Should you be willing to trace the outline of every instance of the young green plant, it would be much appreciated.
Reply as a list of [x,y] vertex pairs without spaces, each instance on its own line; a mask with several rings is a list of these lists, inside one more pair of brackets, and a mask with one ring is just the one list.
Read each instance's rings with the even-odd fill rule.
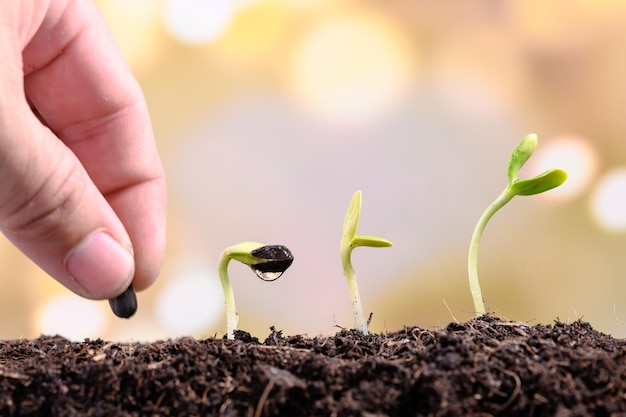
[[233,259],[246,265],[250,266],[257,276],[265,281],[273,281],[279,278],[283,273],[292,263],[294,259],[292,254],[287,247],[280,245],[265,245],[255,242],[245,242],[226,248],[222,253],[218,268],[220,280],[225,296],[227,339],[234,339],[234,331],[236,330],[238,319],[234,295],[227,270],[230,260]]
[[361,302],[356,279],[356,275],[351,263],[351,254],[353,249],[360,246],[377,247],[388,247],[393,246],[391,242],[385,239],[374,236],[361,236],[356,234],[361,212],[362,202],[362,192],[359,190],[354,193],[349,204],[343,223],[343,233],[340,248],[341,259],[344,273],[346,278],[352,303],[352,307],[355,323],[355,328],[364,334],[368,334],[368,324],[364,316]]
[[509,159],[507,172],[508,178],[508,185],[496,199],[485,211],[480,218],[474,230],[471,240],[468,259],[468,268],[469,282],[475,310],[477,316],[485,315],[486,311],[479,282],[477,268],[479,243],[488,222],[495,213],[517,195],[524,196],[539,194],[557,187],[564,183],[567,178],[567,173],[559,168],[546,171],[536,177],[522,180],[518,179],[519,171],[532,155],[537,145],[537,134],[527,134],[514,150]]

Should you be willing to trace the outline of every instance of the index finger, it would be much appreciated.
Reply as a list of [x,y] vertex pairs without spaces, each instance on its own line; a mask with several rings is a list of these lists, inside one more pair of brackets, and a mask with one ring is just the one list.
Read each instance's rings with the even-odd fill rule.
[[139,85],[124,60],[95,4],[89,1],[67,1],[50,1],[50,7],[39,29],[25,47],[23,53],[26,94],[46,124],[78,157],[94,183],[110,204],[126,228],[132,242],[136,258],[136,273],[134,284],[138,290],[145,288],[155,279],[163,255],[165,236],[165,182],[144,97]]

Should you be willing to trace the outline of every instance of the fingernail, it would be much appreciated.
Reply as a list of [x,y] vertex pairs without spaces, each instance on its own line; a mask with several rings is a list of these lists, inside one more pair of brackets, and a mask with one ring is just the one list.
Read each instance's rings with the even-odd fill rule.
[[65,268],[78,284],[84,289],[88,296],[98,299],[104,298],[127,285],[134,274],[134,260],[132,254],[108,234],[101,231],[92,234],[86,237],[71,250],[65,261]]
[[136,312],[137,308],[137,301],[136,294],[132,285],[130,285],[124,293],[117,297],[109,300],[110,307],[115,315],[121,318],[130,318]]

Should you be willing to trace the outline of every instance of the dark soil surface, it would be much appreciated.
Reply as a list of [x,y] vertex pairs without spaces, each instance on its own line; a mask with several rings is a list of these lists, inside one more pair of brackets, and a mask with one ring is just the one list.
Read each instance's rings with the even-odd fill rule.
[[413,327],[389,334],[364,336],[354,331],[343,330],[330,337],[285,336],[275,329],[262,344],[242,331],[235,341],[211,338],[204,340],[186,338],[150,343],[110,343],[100,340],[88,340],[78,343],[55,337],[0,342],[0,416],[85,416],[364,416],[626,416],[626,342],[598,332],[583,321],[530,326],[486,316],[466,323],[454,323],[441,330],[429,330]]

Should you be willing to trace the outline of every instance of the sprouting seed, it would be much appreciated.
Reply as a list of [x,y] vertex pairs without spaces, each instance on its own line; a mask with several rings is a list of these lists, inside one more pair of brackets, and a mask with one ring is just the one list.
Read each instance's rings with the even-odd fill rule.
[[362,236],[356,235],[362,204],[362,194],[359,189],[353,195],[350,202],[344,219],[342,239],[340,245],[340,251],[342,264],[345,277],[347,282],[352,303],[352,307],[355,324],[355,328],[364,334],[368,334],[368,322],[364,316],[357,284],[355,271],[351,263],[351,254],[353,249],[359,246],[380,247],[387,247],[392,246],[391,242],[385,239],[374,236]]
[[232,259],[247,265],[253,270],[258,277],[265,281],[273,281],[279,278],[292,263],[294,259],[290,251],[287,247],[280,245],[265,245],[255,242],[245,242],[226,248],[222,253],[218,269],[221,282],[225,297],[227,337],[229,339],[234,339],[234,331],[236,330],[238,319],[233,291],[228,274],[227,268],[230,261]]

